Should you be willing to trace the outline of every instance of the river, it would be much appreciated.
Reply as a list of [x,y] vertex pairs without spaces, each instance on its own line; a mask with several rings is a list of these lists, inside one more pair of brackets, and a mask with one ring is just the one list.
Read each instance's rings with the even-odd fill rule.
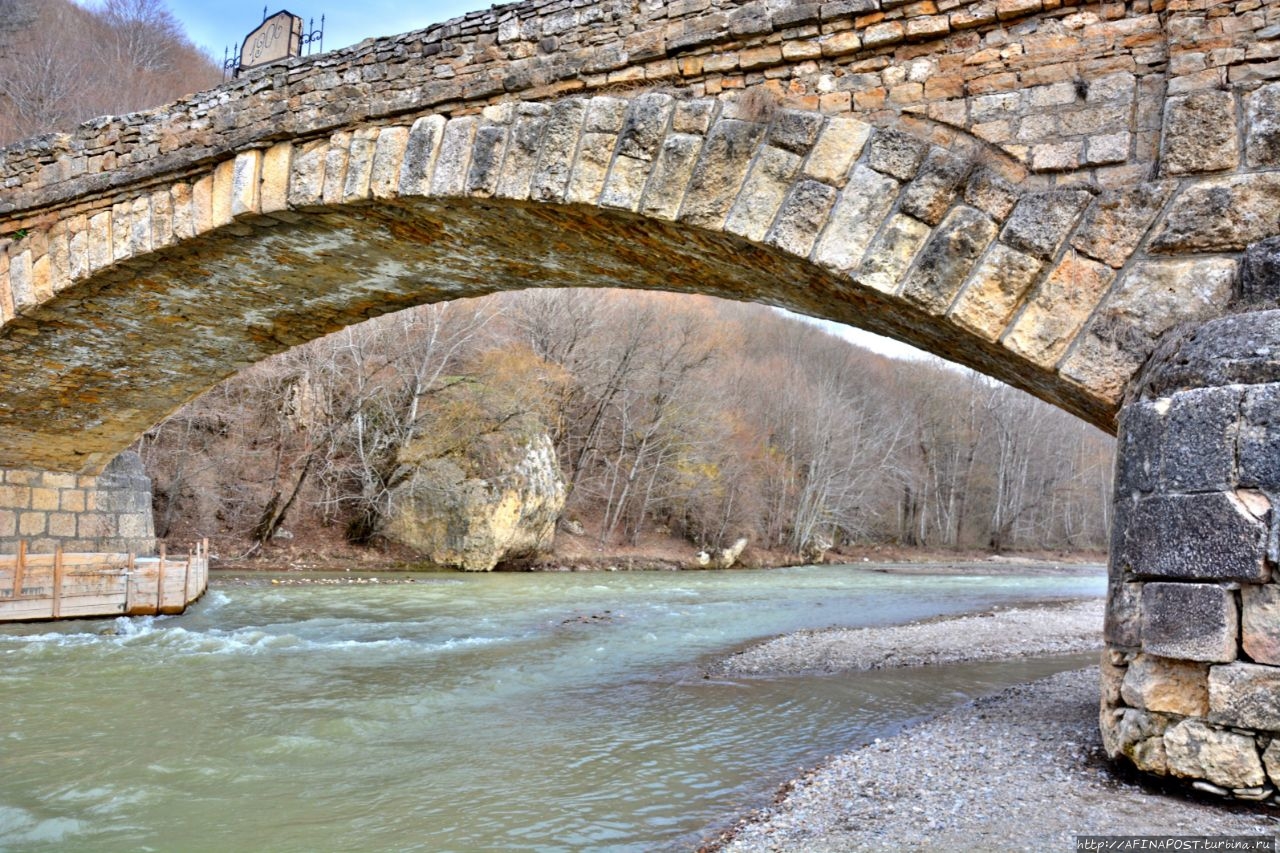
[[709,828],[763,803],[774,786],[830,753],[892,733],[912,721],[1006,685],[1085,663],[1083,658],[938,667],[827,677],[725,682],[703,679],[696,662],[754,639],[804,628],[888,624],[1047,597],[1104,594],[1104,576],[908,575],[828,565],[768,571],[661,573],[422,575],[405,584],[390,576],[297,585],[216,576],[206,597],[183,616],[0,626],[0,851],[309,851],[632,850],[690,849]]

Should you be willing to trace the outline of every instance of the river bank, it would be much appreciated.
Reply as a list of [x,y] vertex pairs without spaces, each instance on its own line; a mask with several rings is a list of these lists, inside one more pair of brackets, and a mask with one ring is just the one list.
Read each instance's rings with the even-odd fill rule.
[[827,674],[871,669],[1009,659],[1014,657],[1054,655],[1100,650],[1104,603],[1099,600],[1067,600],[1030,607],[996,608],[958,617],[943,617],[901,626],[858,628],[833,628],[789,634],[750,646],[712,665],[707,672],[710,677],[765,676]]
[[[730,853],[797,851],[1022,849],[1072,849],[1077,834],[1275,835],[1280,824],[1280,808],[1243,808],[1156,787],[1112,767],[1105,759],[1097,725],[1099,676],[1096,666],[1014,686],[840,755],[783,786],[771,807],[745,816],[702,849]],[[708,674],[741,677],[859,670],[1054,653],[1089,640],[1098,645],[1102,602],[1086,601],[938,619],[897,627],[797,632],[749,647],[711,667]]]
[[[278,539],[246,556],[247,542],[212,540],[211,567],[220,571],[275,573],[300,572],[399,572],[450,571],[431,566],[409,549],[386,542],[369,546],[355,546],[327,531],[312,531],[294,538]],[[987,551],[914,547],[887,544],[850,545],[824,555],[822,564],[869,566],[875,571],[898,574],[971,574],[978,568],[984,573],[1049,574],[1099,571],[1107,556],[1097,552],[1032,551],[996,554]],[[536,558],[498,567],[498,571],[567,572],[663,571],[701,571],[709,567],[699,565],[696,548],[688,541],[668,535],[648,534],[638,544],[601,546],[594,537],[559,533],[553,550]],[[785,550],[748,546],[733,568],[782,568],[813,564],[811,560]]]

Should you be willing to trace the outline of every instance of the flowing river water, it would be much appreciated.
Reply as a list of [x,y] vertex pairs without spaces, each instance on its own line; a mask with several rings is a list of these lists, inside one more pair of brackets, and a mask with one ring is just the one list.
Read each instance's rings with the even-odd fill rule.
[[824,756],[893,733],[904,725],[984,692],[1086,663],[1083,657],[882,671],[843,676],[730,681],[704,680],[696,663],[748,641],[802,628],[888,624],[1047,597],[1104,594],[1104,576],[892,575],[854,567],[824,566],[780,570],[682,573],[419,575],[413,581],[290,585],[216,577],[207,596],[183,617],[0,626],[0,851],[211,851],[688,850],[712,827],[766,801],[773,787]]

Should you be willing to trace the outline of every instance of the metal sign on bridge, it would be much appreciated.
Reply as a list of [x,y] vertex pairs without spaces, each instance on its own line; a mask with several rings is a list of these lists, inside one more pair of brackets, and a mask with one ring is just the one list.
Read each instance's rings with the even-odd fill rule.
[[320,29],[315,29],[313,19],[304,27],[302,18],[286,10],[268,16],[264,7],[264,19],[260,26],[247,35],[236,55],[229,58],[224,55],[224,73],[230,71],[232,76],[238,76],[242,71],[284,59],[301,56],[303,46],[317,44],[322,51],[324,20],[322,16]]

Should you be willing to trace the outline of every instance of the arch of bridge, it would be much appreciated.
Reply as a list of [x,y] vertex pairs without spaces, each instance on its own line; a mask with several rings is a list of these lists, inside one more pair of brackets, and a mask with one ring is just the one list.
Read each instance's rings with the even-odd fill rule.
[[155,112],[103,120],[0,152],[0,378],[0,463],[92,472],[163,414],[239,367],[340,325],[411,303],[544,283],[680,288],[764,301],[891,334],[1015,383],[1108,429],[1127,381],[1168,327],[1218,315],[1229,300],[1241,249],[1276,230],[1278,140],[1270,4],[1133,3],[1090,10],[1052,0],[899,4],[890,0],[794,3],[783,0],[568,0],[511,5],[312,59],[286,62]]
[[[507,287],[592,284],[687,289],[777,304],[893,335],[1007,380],[1109,429],[1126,383],[1167,328],[1220,315],[1231,297],[1241,249],[1277,229],[1277,86],[1271,83],[1269,9],[1132,4],[1089,11],[1042,0],[900,5],[882,0],[813,4],[695,0],[607,0],[584,4],[526,2],[313,59],[288,62],[152,113],[109,119],[6,149],[0,156],[0,235],[0,464],[93,472],[161,416],[222,377],[275,351],[387,309]],[[567,96],[630,85],[636,91]]]

